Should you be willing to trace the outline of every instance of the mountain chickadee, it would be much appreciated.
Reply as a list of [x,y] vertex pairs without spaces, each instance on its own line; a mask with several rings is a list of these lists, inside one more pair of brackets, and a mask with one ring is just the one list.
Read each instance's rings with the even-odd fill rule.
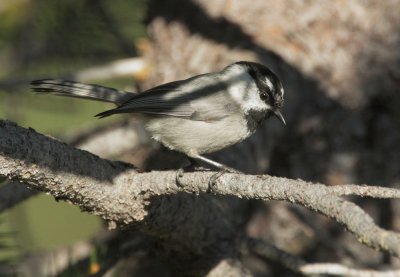
[[214,152],[242,141],[254,133],[263,120],[273,115],[286,125],[285,121],[280,111],[283,103],[284,91],[281,83],[277,76],[265,66],[253,62],[241,61],[229,65],[219,72],[203,74],[186,79],[167,83],[150,89],[142,93],[134,93],[122,91],[97,85],[90,85],[69,81],[52,79],[36,80],[31,83],[33,91],[41,93],[51,93],[57,95],[90,99],[114,103],[119,107],[96,114],[101,118],[120,113],[137,113],[144,114],[148,120],[146,126],[153,138],[171,149],[182,152],[190,158],[198,159],[220,169],[232,172],[237,172],[226,166],[202,156],[202,154]]

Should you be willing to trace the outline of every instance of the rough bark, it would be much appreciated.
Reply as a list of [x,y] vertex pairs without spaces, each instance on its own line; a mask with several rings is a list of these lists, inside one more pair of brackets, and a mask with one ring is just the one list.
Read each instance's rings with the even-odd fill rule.
[[[400,234],[382,229],[375,225],[371,217],[356,205],[339,197],[344,194],[364,196],[400,198],[400,191],[393,189],[349,185],[336,188],[294,180],[263,175],[224,174],[212,184],[210,193],[210,181],[215,172],[200,172],[186,173],[177,180],[177,173],[173,171],[164,171],[140,173],[129,164],[105,160],[87,152],[73,148],[63,143],[37,133],[31,129],[25,129],[6,121],[0,121],[0,164],[0,175],[28,184],[32,187],[79,206],[83,210],[97,215],[108,221],[110,227],[132,228],[160,238],[174,251],[205,258],[203,271],[209,268],[223,257],[236,257],[240,252],[240,244],[245,236],[241,214],[244,210],[233,209],[233,204],[244,201],[231,200],[240,198],[265,200],[280,200],[301,205],[331,218],[342,224],[357,237],[361,243],[396,256],[400,256]],[[228,217],[233,211],[235,216]]]
[[[85,130],[76,130],[71,134],[63,136],[63,139],[71,145],[83,150],[88,151],[104,158],[112,158],[117,157],[123,160],[134,164],[140,167],[143,166],[147,157],[155,149],[155,144],[151,142],[150,138],[145,131],[143,125],[135,120],[121,122],[115,123],[109,126],[102,126],[94,128],[85,127]],[[9,182],[0,187],[0,212],[10,208],[39,193],[39,191],[31,189],[24,184],[19,182]]]

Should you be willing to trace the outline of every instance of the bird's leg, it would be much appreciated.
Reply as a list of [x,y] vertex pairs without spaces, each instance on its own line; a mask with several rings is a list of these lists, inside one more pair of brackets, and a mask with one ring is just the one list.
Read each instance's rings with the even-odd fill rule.
[[244,174],[243,173],[237,170],[222,164],[212,160],[200,155],[193,155],[195,156],[191,156],[191,158],[199,160],[203,162],[219,169],[225,172],[240,174]]
[[[219,169],[220,169],[220,171],[212,175],[209,180],[207,192],[211,192],[213,191],[213,187],[215,187],[216,180],[220,177],[226,172],[239,174],[243,174],[243,173],[237,170],[207,158],[200,155],[192,155],[188,158],[191,163],[192,164],[188,167],[191,168],[193,164],[197,163],[197,159],[203,162]],[[185,170],[185,168],[181,168],[177,171],[176,176],[176,182],[178,186],[183,187],[182,183],[180,182],[180,178],[182,177]]]
[[208,187],[207,192],[209,193],[213,191],[217,180],[219,178],[226,172],[239,174],[243,174],[243,173],[237,170],[217,162],[207,158],[200,155],[195,155],[197,156],[192,156],[192,158],[197,159],[213,166],[221,170],[211,176],[208,183]]
[[207,168],[205,168],[199,164],[198,160],[197,160],[194,158],[187,156],[188,160],[189,160],[190,164],[188,167],[189,169],[193,169],[194,171],[199,170],[211,170]]

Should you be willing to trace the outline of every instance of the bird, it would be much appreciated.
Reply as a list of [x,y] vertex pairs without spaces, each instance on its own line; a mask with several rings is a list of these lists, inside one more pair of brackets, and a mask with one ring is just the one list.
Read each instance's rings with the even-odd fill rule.
[[281,112],[284,101],[284,90],[281,82],[275,73],[265,66],[259,63],[246,61],[240,61],[231,64],[219,71],[194,76],[187,79],[174,81],[157,86],[140,93],[133,93],[93,84],[84,84],[73,81],[57,79],[49,79],[35,80],[31,82],[32,90],[38,93],[95,100],[114,103],[118,107],[101,112],[94,116],[102,118],[117,114],[143,114],[146,119],[145,127],[154,139],[168,148],[185,154],[189,159],[200,161],[220,170],[237,173],[239,171],[203,156],[207,154],[217,151],[240,142],[252,135],[265,119],[274,116],[286,126],[286,122]]

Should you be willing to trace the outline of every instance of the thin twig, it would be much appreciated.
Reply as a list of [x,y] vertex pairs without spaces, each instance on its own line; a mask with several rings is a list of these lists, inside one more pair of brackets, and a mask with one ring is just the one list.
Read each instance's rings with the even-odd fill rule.
[[[108,80],[113,78],[122,77],[130,77],[141,76],[140,78],[144,78],[143,76],[147,76],[150,68],[148,63],[142,58],[139,57],[135,58],[131,58],[121,59],[110,62],[106,64],[95,66],[79,70],[73,73],[62,75],[64,76],[53,76],[53,78],[63,78],[72,79],[76,81],[83,82],[89,82],[95,80]],[[10,79],[6,80],[0,80],[0,88],[6,91],[13,92],[15,87],[28,85],[32,80],[30,79]],[[43,78],[49,78],[49,76],[37,76],[38,79]]]

